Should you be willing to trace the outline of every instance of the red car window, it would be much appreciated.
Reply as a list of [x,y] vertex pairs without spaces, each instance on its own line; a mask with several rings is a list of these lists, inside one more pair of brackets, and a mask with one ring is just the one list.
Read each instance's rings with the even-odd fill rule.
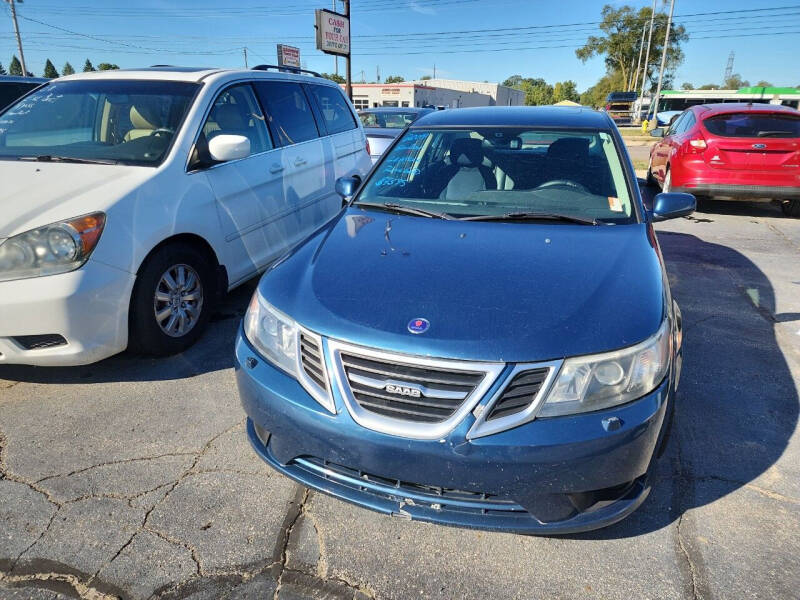
[[712,134],[723,137],[753,137],[762,138],[766,137],[787,138],[800,137],[800,115],[794,115],[759,113],[731,113],[710,117],[704,121],[705,128]]

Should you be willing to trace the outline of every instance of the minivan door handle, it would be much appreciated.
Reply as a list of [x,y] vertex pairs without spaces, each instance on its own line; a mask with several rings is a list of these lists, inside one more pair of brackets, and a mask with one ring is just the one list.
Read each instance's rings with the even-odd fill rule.
[[307,163],[306,159],[305,159],[301,157],[297,157],[294,162],[294,165],[299,167],[304,165]]
[[278,164],[274,164],[269,168],[270,173],[278,173],[284,170],[284,167]]

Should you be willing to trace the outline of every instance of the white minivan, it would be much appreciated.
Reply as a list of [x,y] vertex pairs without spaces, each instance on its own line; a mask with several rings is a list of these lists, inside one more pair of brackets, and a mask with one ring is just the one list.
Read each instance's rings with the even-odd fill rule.
[[334,190],[337,177],[366,175],[371,166],[365,134],[356,113],[338,85],[323,78],[261,67],[245,71],[168,67],[80,74],[57,79],[29,94],[0,115],[0,364],[71,365],[91,363],[129,348],[151,355],[182,352],[200,336],[217,297],[256,275],[340,211],[341,199]]

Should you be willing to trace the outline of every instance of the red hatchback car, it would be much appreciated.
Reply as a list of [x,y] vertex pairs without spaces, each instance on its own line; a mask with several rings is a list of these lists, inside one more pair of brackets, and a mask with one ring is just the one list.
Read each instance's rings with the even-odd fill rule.
[[663,138],[651,148],[650,163],[647,175],[648,182],[660,184],[664,191],[688,192],[695,195],[725,199],[756,200],[779,200],[786,215],[800,217],[800,111],[785,106],[762,104],[708,104],[690,107],[673,121],[665,132],[663,128],[653,130],[652,135]]

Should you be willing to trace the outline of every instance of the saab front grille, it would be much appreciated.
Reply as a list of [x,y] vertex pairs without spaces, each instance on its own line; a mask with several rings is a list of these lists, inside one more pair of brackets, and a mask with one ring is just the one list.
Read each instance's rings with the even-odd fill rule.
[[320,344],[314,339],[302,332],[300,337],[301,353],[301,362],[303,370],[308,377],[318,386],[324,391],[327,387],[325,373],[325,367]]
[[480,372],[447,370],[429,367],[405,365],[363,357],[343,352],[341,356],[342,364],[352,396],[359,406],[365,410],[386,417],[420,423],[438,423],[446,420],[460,407],[485,377],[486,373]]
[[25,350],[34,350],[43,349],[65,345],[67,344],[66,338],[58,334],[46,334],[40,335],[18,336],[11,338]]
[[549,373],[549,368],[539,368],[518,373],[493,405],[486,419],[488,421],[517,413],[526,409],[537,396]]

